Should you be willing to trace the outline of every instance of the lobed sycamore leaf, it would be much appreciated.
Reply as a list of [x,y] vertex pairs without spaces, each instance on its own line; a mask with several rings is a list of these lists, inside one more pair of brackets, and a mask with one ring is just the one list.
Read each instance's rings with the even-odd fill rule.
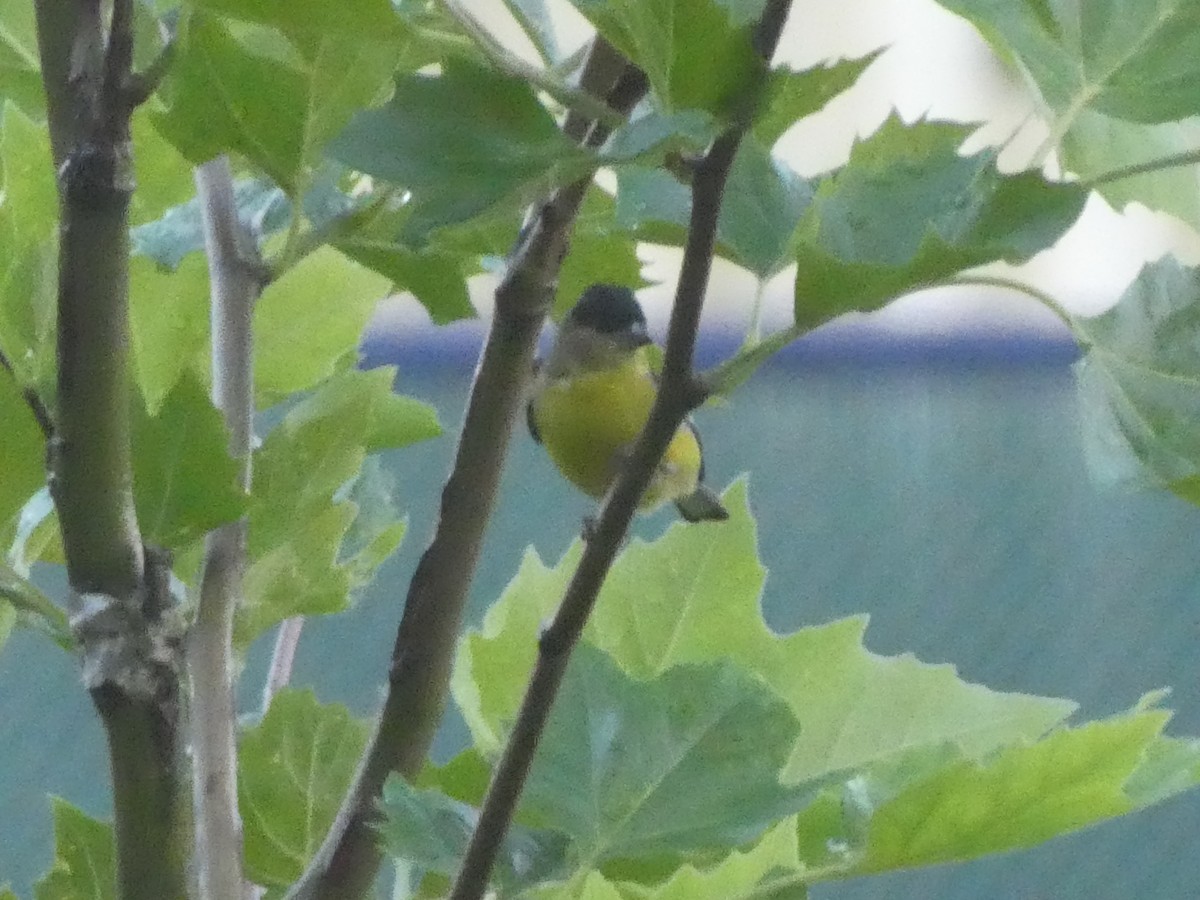
[[[791,783],[815,783],[833,774],[885,760],[914,748],[956,743],[969,758],[979,758],[1010,742],[1035,740],[1073,712],[1070,701],[996,692],[960,680],[951,666],[923,664],[910,656],[880,657],[863,647],[865,618],[855,617],[776,636],[764,622],[758,605],[766,576],[757,558],[755,528],[748,510],[744,483],[726,493],[731,519],[717,526],[674,526],[656,543],[632,542],[610,571],[584,639],[609,654],[624,671],[637,678],[653,678],[676,666],[729,660],[764,680],[803,721],[804,728],[792,749],[783,776]],[[477,632],[466,635],[451,686],[478,748],[489,754],[498,750],[506,726],[519,705],[526,675],[531,670],[539,625],[557,603],[579,557],[576,544],[554,568],[547,568],[531,553]]]
[[[360,0],[331,7],[322,4],[228,3],[213,1],[189,14],[180,25],[176,58],[162,90],[167,106],[154,118],[159,131],[196,165],[227,151],[239,152],[258,166],[290,196],[300,195],[327,142],[344,127],[354,113],[386,89],[406,38],[388,3]],[[225,14],[236,16],[240,21],[227,21]]]
[[993,149],[964,157],[957,152],[971,127],[930,121],[907,126],[894,115],[872,136],[856,145],[846,166],[823,179],[799,229],[797,238],[796,323],[812,328],[847,311],[873,311],[904,292],[938,283],[960,271],[998,260],[1021,263],[1054,243],[1079,217],[1088,191],[1077,183],[1051,183],[1038,173],[1002,174],[996,169]]
[[1048,3],[1044,0],[1019,0],[1005,3],[994,0],[942,0],[942,5],[970,20],[1004,55],[1014,55],[1029,72],[1050,107],[1069,120],[1084,108],[1139,123],[1159,123],[1200,114],[1200,7],[1189,0],[1077,0],[1071,3]]
[[981,761],[943,755],[933,762],[862,775],[858,789],[870,796],[867,821],[851,830],[846,829],[845,797],[832,789],[799,817],[798,832],[803,861],[830,879],[969,859],[1033,845],[1062,834],[1124,814],[1200,783],[1200,741],[1182,742],[1160,734],[1171,714],[1152,706],[1142,702],[1129,713],[1075,727],[1058,729],[1034,744],[1009,746]]
[[531,770],[518,815],[524,822],[570,835],[575,854],[594,861],[653,858],[737,846],[755,840],[773,822],[798,810],[811,792],[782,786],[778,777],[800,727],[785,703],[748,673],[726,662],[676,666],[647,681],[631,677],[603,652],[585,643],[576,649]]
[[772,70],[767,83],[766,92],[753,125],[753,135],[763,146],[772,147],[795,122],[819,111],[832,99],[852,87],[863,73],[882,53],[882,48],[857,59],[840,60],[821,66],[798,71],[785,67]]
[[[366,372],[350,370],[330,378],[310,396],[295,406],[266,438],[255,456],[245,596],[235,623],[235,642],[242,650],[262,631],[295,614],[329,614],[347,608],[353,590],[370,580],[378,564],[393,550],[403,534],[403,523],[393,516],[389,499],[370,495],[370,489],[387,489],[363,467],[368,453],[424,440],[439,433],[434,411],[414,400],[393,394],[394,369],[384,367]],[[366,477],[368,483],[356,486],[356,480]]]
[[61,798],[51,797],[55,839],[55,857],[50,871],[35,883],[33,897],[37,900],[116,900],[116,859],[115,844],[111,826],[91,817]]
[[1092,318],[1074,318],[1071,322],[1086,352],[1076,366],[1088,459],[1094,470],[1107,480],[1149,481],[1167,488],[1193,503],[1200,503],[1200,368],[1195,350],[1200,336],[1200,269],[1184,268],[1170,256],[1145,267],[1111,310]]
[[493,72],[465,58],[448,60],[440,73],[405,73],[397,79],[391,100],[384,106],[359,112],[331,145],[330,154],[348,166],[407,189],[412,195],[412,208],[405,230],[405,242],[417,246],[436,228],[469,220],[496,207],[520,207],[552,186],[580,176],[590,168],[590,156],[565,137],[527,84],[520,80]]
[[269,888],[268,897],[278,897],[302,872],[326,834],[350,783],[369,734],[369,724],[354,718],[345,708],[334,704],[321,704],[310,690],[285,689],[276,695],[261,722],[241,733],[238,754],[239,767],[238,786],[240,811],[247,825],[245,832],[245,860],[247,875],[252,881]]

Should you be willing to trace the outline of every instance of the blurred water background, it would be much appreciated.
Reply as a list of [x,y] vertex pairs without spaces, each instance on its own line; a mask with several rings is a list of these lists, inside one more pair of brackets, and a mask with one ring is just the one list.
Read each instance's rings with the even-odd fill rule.
[[[1072,697],[1088,717],[1123,711],[1147,690],[1174,685],[1175,734],[1200,734],[1198,618],[1200,511],[1165,494],[1097,484],[1085,466],[1072,372],[1073,346],[1053,335],[961,336],[953,340],[872,335],[852,339],[816,334],[759,373],[727,406],[701,411],[711,480],[720,486],[747,472],[768,580],[764,604],[768,622],[781,631],[865,611],[872,617],[867,646],[879,653],[915,652],[923,661],[955,663],[964,677],[998,689]],[[1153,810],[1014,855],[818,888],[817,900],[1018,898],[1022,900],[1173,900],[1200,896],[1200,797],[1191,793]],[[0,876],[23,894],[51,859],[47,794],[58,794],[96,815],[108,815],[103,736],[69,657],[34,635],[19,631],[0,655]],[[448,345],[367,341],[367,362],[399,362],[401,389],[436,405],[448,430],[439,440],[384,456],[412,522],[405,545],[349,615],[309,623],[297,658],[296,681],[364,715],[374,711],[406,581],[432,528],[432,515],[471,372],[474,330],[465,329]],[[472,595],[472,621],[500,592],[528,544],[555,561],[574,536],[589,505],[556,476],[540,449],[523,432],[517,439]],[[260,646],[246,673],[245,708],[256,706],[265,654]],[[465,740],[461,723],[452,716],[435,749],[444,759]],[[652,538],[672,519],[666,512],[637,522],[638,533]],[[721,337],[706,342],[702,356],[710,360],[732,349]]]

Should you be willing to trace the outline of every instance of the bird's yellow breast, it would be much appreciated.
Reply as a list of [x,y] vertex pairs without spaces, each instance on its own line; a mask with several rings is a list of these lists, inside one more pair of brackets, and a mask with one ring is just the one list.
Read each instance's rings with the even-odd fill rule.
[[[640,353],[624,365],[600,371],[580,373],[546,381],[534,397],[532,412],[540,437],[553,461],[568,479],[590,496],[601,498],[618,472],[650,414],[656,395],[656,385]],[[678,429],[641,504],[643,508],[651,508],[664,501],[689,494],[696,488],[700,469],[700,446],[689,426]]]

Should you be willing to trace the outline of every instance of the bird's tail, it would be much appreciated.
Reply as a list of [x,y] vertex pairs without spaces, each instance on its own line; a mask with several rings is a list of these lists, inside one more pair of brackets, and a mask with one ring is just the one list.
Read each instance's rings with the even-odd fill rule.
[[728,511],[723,507],[717,494],[703,484],[699,484],[695,490],[690,494],[675,500],[675,504],[681,516],[688,522],[711,521],[722,521],[728,519],[729,515]]

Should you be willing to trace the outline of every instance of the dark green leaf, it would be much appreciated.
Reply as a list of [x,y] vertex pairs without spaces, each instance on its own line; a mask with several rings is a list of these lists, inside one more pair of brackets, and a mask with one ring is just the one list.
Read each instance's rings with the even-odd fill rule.
[[785,67],[773,70],[770,75],[762,107],[755,120],[753,134],[763,145],[770,147],[797,121],[818,111],[836,96],[854,85],[862,73],[883,51],[877,50],[858,59],[841,60],[828,65],[797,71]]
[[960,271],[998,260],[1021,263],[1055,242],[1076,221],[1088,192],[1078,184],[1053,183],[1033,172],[1005,176],[996,169],[993,150],[962,157],[957,150],[969,131],[968,126],[923,122],[909,127],[893,116],[876,134],[856,146],[846,167],[823,180],[800,228],[797,252],[796,322],[811,328],[848,310],[872,311],[904,292],[943,281]]
[[[415,788],[394,774],[385,785],[382,804],[386,819],[379,829],[388,853],[424,870],[451,877],[457,872],[478,816],[478,811],[473,807],[455,800],[436,790]],[[524,827],[518,824],[510,827],[500,850],[492,876],[494,883],[507,890],[516,891],[526,886],[558,876],[564,867],[567,838],[563,834]]]
[[144,539],[167,548],[181,548],[220,524],[237,519],[247,508],[247,499],[238,484],[238,466],[228,453],[228,431],[196,375],[185,374],[166,398],[160,410],[152,416],[135,406],[132,431],[135,505]]
[[1140,123],[1160,123],[1200,114],[1200,6],[1188,0],[1083,0],[1052,4],[1042,0],[1020,0],[1010,3],[997,3],[992,0],[942,0],[942,5],[966,17],[1001,50],[1014,53],[1034,78],[1049,105],[1060,114],[1072,118],[1085,108]]
[[[718,253],[765,280],[792,264],[791,249],[796,227],[813,196],[814,187],[752,137],[744,139],[731,171],[718,224]],[[691,206],[690,190],[662,170],[633,166],[620,171],[616,221],[635,231],[642,240],[679,245],[685,241]]]
[[529,777],[520,813],[526,822],[570,834],[581,856],[595,860],[645,857],[741,845],[758,837],[770,823],[800,808],[806,795],[780,786],[779,777],[800,727],[785,703],[748,674],[727,663],[677,667],[643,683],[623,673],[607,655],[585,644],[576,650]]
[[1200,348],[1200,269],[1185,269],[1170,257],[1146,266],[1112,309],[1094,318],[1072,320],[1087,352],[1077,367],[1088,454],[1093,467],[1106,477],[1150,481],[1170,489],[1194,503],[1200,503]]
[[438,74],[405,74],[398,81],[391,101],[382,108],[360,112],[329,148],[334,157],[353,168],[411,190],[413,208],[406,230],[406,243],[416,244],[433,228],[466,221],[501,204],[519,207],[555,184],[577,177],[589,168],[590,156],[572,144],[561,132],[525,82],[489,71],[465,60],[453,60]]
[[111,826],[90,817],[64,800],[53,796],[51,800],[54,822],[55,844],[55,857],[50,871],[34,885],[34,900],[116,900],[116,872],[115,847]]
[[722,117],[731,113],[733,104],[743,96],[760,65],[751,43],[751,28],[764,4],[759,0],[726,3],[719,0],[572,0],[574,6],[593,23],[599,32],[645,72],[660,103],[668,110],[703,109]]
[[244,732],[239,743],[239,807],[245,823],[245,862],[248,876],[256,883],[275,888],[287,887],[299,876],[324,837],[351,780],[369,733],[368,723],[353,718],[343,706],[319,703],[311,691],[286,689],[275,696],[263,721]]

